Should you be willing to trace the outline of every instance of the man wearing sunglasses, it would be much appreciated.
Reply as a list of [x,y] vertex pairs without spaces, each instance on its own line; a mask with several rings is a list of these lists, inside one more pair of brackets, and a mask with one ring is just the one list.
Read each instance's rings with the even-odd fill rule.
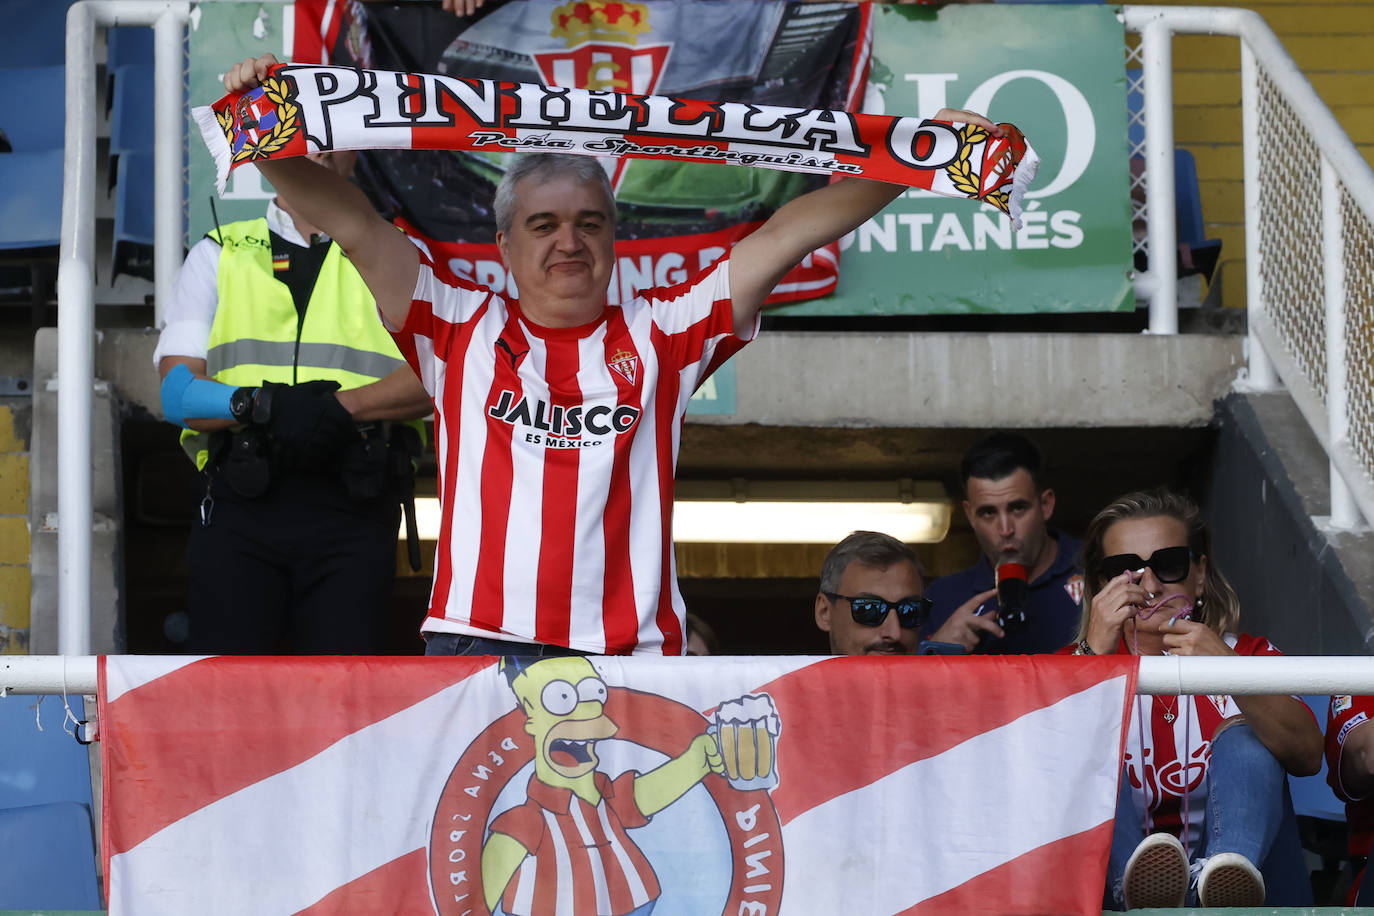
[[921,625],[930,611],[930,601],[923,596],[924,583],[919,561],[910,547],[883,533],[857,530],[831,549],[823,564],[815,608],[816,625],[828,634],[832,655],[915,654]]
[[[972,567],[937,579],[928,591],[934,606],[925,630],[931,643],[963,646],[966,651],[993,654],[1051,653],[1073,641],[1079,619],[1084,577],[1078,560],[1081,543],[1049,527],[1055,504],[1054,490],[1046,486],[1042,477],[1043,459],[1037,446],[1024,436],[997,431],[979,440],[963,457],[960,469],[965,495],[963,509],[983,554]],[[997,567],[1009,563],[1021,565],[1028,585],[1021,610],[1025,621],[999,626],[999,619],[1007,621],[996,598]]]

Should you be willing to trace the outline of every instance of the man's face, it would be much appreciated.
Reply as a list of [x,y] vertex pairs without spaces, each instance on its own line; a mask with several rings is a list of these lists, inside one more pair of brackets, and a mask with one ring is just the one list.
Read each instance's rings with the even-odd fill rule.
[[1046,550],[1050,540],[1046,524],[1053,512],[1054,492],[1048,489],[1038,494],[1029,472],[1019,468],[1009,476],[994,480],[970,476],[967,483],[967,495],[963,508],[983,553],[994,567],[1004,562],[1017,562],[1026,566],[1028,571],[1035,570]]
[[890,609],[880,625],[869,627],[854,622],[848,597],[876,597],[891,601],[923,595],[924,583],[914,564],[904,560],[883,568],[852,561],[842,575],[835,593],[847,597],[833,600],[822,594],[817,595],[815,613],[818,628],[829,633],[831,652],[838,655],[893,654],[914,654],[917,648],[919,628],[905,629],[900,626],[895,609]]
[[495,235],[503,260],[513,275],[522,304],[533,307],[536,320],[568,319],[569,324],[596,320],[605,304],[608,282],[614,262],[614,223],[603,187],[563,175],[543,182],[532,176],[520,180],[516,186],[516,208],[509,230]]

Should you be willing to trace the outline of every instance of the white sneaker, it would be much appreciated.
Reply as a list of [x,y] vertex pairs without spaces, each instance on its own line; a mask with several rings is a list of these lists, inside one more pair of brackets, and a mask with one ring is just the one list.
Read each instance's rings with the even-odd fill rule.
[[1199,905],[1204,908],[1225,907],[1260,907],[1265,901],[1265,885],[1262,875],[1250,860],[1238,853],[1227,852],[1214,855],[1207,859],[1201,871],[1198,882]]
[[1189,864],[1185,850],[1177,838],[1168,833],[1151,833],[1140,842],[1126,863],[1122,886],[1124,903],[1127,909],[1179,908],[1185,904],[1189,883]]

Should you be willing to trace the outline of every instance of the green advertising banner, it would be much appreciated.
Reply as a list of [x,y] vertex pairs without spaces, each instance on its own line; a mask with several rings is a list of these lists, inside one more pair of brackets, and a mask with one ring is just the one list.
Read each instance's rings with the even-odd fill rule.
[[839,285],[834,295],[777,311],[789,316],[966,314],[1112,311],[1133,309],[1131,220],[1123,27],[1114,7],[1091,5],[957,5],[939,9],[875,4],[873,66],[864,111],[894,115],[930,115],[943,107],[971,109],[1020,126],[1042,159],[1039,175],[1027,197],[1023,228],[1013,233],[1006,215],[912,190],[843,240]]
[[[224,95],[223,74],[230,64],[271,51],[281,59],[288,59],[294,10],[290,3],[199,3],[193,7],[189,25],[188,98],[192,105],[204,105]],[[247,166],[234,170],[224,196],[215,199],[213,214],[210,201],[215,192],[215,171],[213,162],[188,111],[186,126],[188,142],[188,200],[187,245],[193,245],[215,226],[215,213],[220,223],[263,216],[267,202],[275,193],[254,167]]]

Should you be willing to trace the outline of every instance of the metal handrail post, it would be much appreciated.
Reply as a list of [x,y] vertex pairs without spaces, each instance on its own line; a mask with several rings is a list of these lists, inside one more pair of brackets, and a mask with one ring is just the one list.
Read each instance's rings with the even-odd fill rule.
[[1172,33],[1166,22],[1156,19],[1141,29],[1142,74],[1144,81],[1146,211],[1148,224],[1149,266],[1153,287],[1149,308],[1149,332],[1155,334],[1174,334],[1178,331],[1176,250],[1177,246],[1175,178],[1173,152]]
[[[1329,450],[1333,452],[1343,444],[1349,445],[1349,407],[1347,361],[1347,331],[1343,256],[1344,239],[1339,180],[1331,163],[1322,155],[1320,163],[1322,246],[1324,285],[1326,380],[1326,398]],[[1351,490],[1334,462],[1329,463],[1330,522],[1331,528],[1347,530],[1360,526],[1361,515]]]

